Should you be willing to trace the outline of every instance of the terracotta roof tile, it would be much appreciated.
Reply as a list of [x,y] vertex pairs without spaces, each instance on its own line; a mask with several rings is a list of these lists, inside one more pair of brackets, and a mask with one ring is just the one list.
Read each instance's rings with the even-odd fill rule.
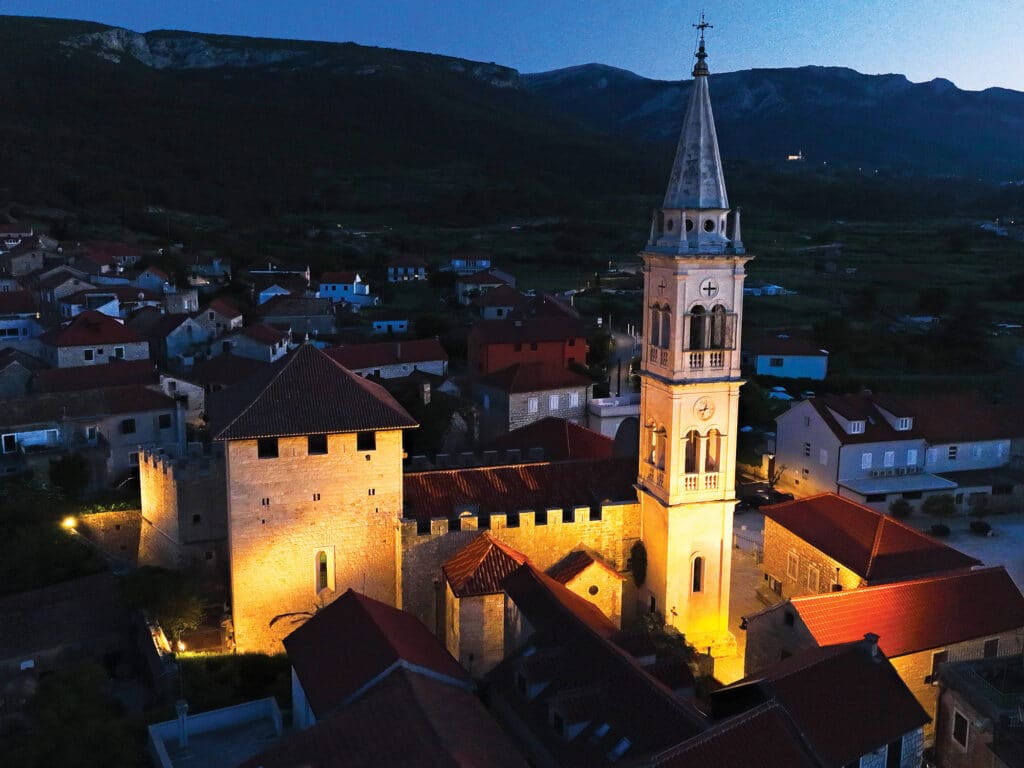
[[37,305],[34,294],[29,291],[10,291],[0,293],[0,315],[15,314],[29,314],[37,311]]
[[565,368],[542,362],[536,363],[518,363],[481,377],[479,381],[481,385],[490,386],[507,393],[519,393],[548,391],[558,389],[579,388],[592,386],[593,382],[590,378]]
[[326,354],[340,364],[351,370],[379,367],[398,364],[413,364],[438,360],[447,361],[448,355],[437,339],[421,339],[409,341],[361,344],[337,347],[324,350]]
[[353,284],[359,274],[355,271],[344,271],[340,272],[327,272],[322,275],[318,284]]
[[279,744],[242,764],[241,768],[406,768],[411,765],[421,768],[525,768],[527,764],[511,740],[472,693],[405,670],[397,670],[338,713],[304,731],[294,733]]
[[96,311],[86,310],[73,319],[67,326],[46,332],[40,337],[40,341],[51,346],[60,347],[123,343],[145,343],[145,338],[115,319]]
[[489,285],[496,286],[509,284],[505,279],[494,274],[490,270],[486,269],[458,278],[455,282],[467,285]]
[[828,357],[829,353],[811,339],[796,337],[786,337],[770,336],[748,340],[744,339],[745,346],[750,349],[752,354],[761,355]]
[[887,659],[874,646],[874,642],[866,640],[808,650],[772,666],[759,675],[745,679],[710,694],[713,710],[723,700],[737,698],[741,701],[757,694],[782,705],[817,755],[828,765],[845,765],[894,741],[929,722],[930,718]]
[[288,339],[288,334],[265,324],[260,323],[248,326],[242,329],[241,333],[255,341],[270,346],[275,346]]
[[487,448],[500,451],[517,448],[525,455],[532,448],[543,448],[545,460],[553,461],[595,459],[609,459],[613,457],[614,440],[580,425],[557,417],[548,417],[519,428],[497,438],[489,444]]
[[304,344],[295,351],[245,381],[212,397],[210,405],[211,433],[216,440],[226,440],[410,428],[418,425],[384,388],[349,372],[311,344]]
[[483,343],[515,343],[551,341],[563,341],[574,338],[585,338],[586,334],[582,324],[579,320],[569,317],[538,317],[519,320],[482,320],[474,324],[470,330],[470,336]]
[[579,550],[572,552],[549,569],[547,574],[556,581],[564,585],[590,567],[595,566],[604,570],[620,580],[625,578],[598,556],[585,550]]
[[427,670],[454,685],[472,689],[471,678],[427,628],[412,615],[350,589],[287,636],[283,641],[289,658],[314,713],[321,720],[351,700],[360,690],[400,662]]
[[222,297],[213,299],[206,308],[207,311],[213,311],[230,320],[242,317],[242,312],[231,300]]
[[843,564],[869,582],[877,583],[972,567],[982,563],[895,519],[832,493],[762,507],[763,514],[816,548]]
[[814,596],[793,598],[791,602],[819,646],[855,641],[870,632],[880,635],[879,646],[888,657],[892,658],[927,649],[939,648],[959,642],[1024,627],[1024,598],[1002,566],[961,573]]
[[246,357],[225,353],[201,362],[197,367],[195,375],[196,379],[211,387],[228,387],[242,382],[270,366],[270,363]]
[[971,440],[985,440],[1008,439],[1024,437],[1024,415],[1019,402],[994,403],[974,393],[941,393],[929,395],[899,397],[898,402],[913,415],[916,429],[931,443],[952,443]]
[[510,285],[504,284],[485,292],[475,297],[472,302],[476,307],[516,307],[526,305],[526,298],[518,291]]
[[176,402],[166,395],[139,385],[123,386],[110,386],[74,391],[51,392],[4,400],[0,415],[0,421],[6,426],[14,426],[61,421],[67,418],[101,417],[113,414],[153,411],[174,411]]
[[[836,437],[844,444],[857,444],[916,439],[922,438],[922,434],[915,424],[912,429],[904,431],[895,430],[877,409],[868,395],[825,395],[807,401],[819,414]],[[853,434],[847,433],[829,410],[838,414],[849,421],[865,421],[863,433]]]
[[115,360],[103,365],[87,366],[71,368],[39,370],[32,381],[32,390],[37,393],[58,392],[131,385],[154,385],[159,379],[155,364],[149,360],[125,361]]
[[481,595],[497,594],[502,592],[502,580],[527,561],[527,557],[490,536],[487,532],[483,532],[475,539],[442,565],[442,569],[454,594],[459,598]]
[[635,502],[636,458],[570,462],[545,463],[411,473],[404,475],[404,517],[426,522],[435,517],[451,518],[459,507],[474,507],[482,515],[504,512],[510,515],[519,511],[531,509],[539,513],[549,508],[565,508],[598,504],[602,501]]

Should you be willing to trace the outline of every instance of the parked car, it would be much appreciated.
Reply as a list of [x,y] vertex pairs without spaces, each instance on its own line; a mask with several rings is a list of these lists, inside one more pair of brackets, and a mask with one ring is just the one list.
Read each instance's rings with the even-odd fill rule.
[[793,493],[786,493],[778,491],[772,488],[759,488],[749,494],[744,495],[740,500],[740,506],[737,507],[737,511],[742,511],[746,509],[757,509],[765,505],[775,504],[795,499]]

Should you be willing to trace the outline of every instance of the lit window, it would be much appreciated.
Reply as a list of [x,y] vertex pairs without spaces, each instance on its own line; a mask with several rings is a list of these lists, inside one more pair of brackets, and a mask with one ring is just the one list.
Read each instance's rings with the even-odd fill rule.
[[949,461],[955,461],[958,456],[958,446],[952,445],[948,447],[948,452],[947,456]]
[[865,427],[865,421],[853,421],[849,423],[849,434],[863,434]]
[[326,551],[320,551],[317,555],[317,566],[316,591],[319,592],[330,587],[330,578],[329,559]]
[[895,466],[895,451],[885,451],[883,457],[883,466],[887,468]]
[[573,392],[569,394],[569,407],[579,407],[579,392]]

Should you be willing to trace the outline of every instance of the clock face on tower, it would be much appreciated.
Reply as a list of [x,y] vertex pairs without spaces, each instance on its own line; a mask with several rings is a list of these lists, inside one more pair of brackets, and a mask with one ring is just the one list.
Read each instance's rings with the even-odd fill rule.
[[706,421],[711,418],[714,413],[714,405],[711,399],[707,397],[702,397],[695,402],[693,408],[695,415],[702,420]]
[[709,299],[716,297],[719,291],[719,286],[716,280],[708,278],[701,282],[699,289],[702,298]]

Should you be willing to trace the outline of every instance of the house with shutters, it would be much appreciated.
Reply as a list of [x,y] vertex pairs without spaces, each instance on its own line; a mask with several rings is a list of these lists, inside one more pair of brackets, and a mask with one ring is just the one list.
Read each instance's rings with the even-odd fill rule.
[[39,311],[35,295],[29,291],[14,291],[0,292],[0,346],[14,342],[22,342],[39,336],[44,330],[39,321]]
[[196,315],[195,320],[206,329],[212,338],[218,338],[232,331],[240,329],[243,325],[243,313],[230,299],[219,297],[214,299],[200,312]]
[[745,343],[749,351],[744,353],[744,361],[756,375],[798,379],[823,380],[827,377],[829,352],[811,340],[786,334],[770,337],[750,340]]
[[372,306],[379,303],[379,298],[370,294],[370,287],[357,272],[352,271],[346,272],[327,272],[322,275],[319,282],[319,295],[335,304],[343,302],[357,306]]
[[476,379],[473,386],[473,399],[480,411],[480,436],[487,440],[549,417],[556,417],[580,424],[585,423],[588,405],[594,382],[588,377],[563,367],[557,367],[541,362],[531,363],[518,363]]
[[410,255],[405,255],[394,258],[387,263],[387,276],[388,282],[393,283],[416,281],[422,281],[427,279],[427,264],[422,258]]
[[63,368],[104,364],[112,360],[149,360],[149,345],[147,339],[134,330],[125,326],[121,321],[94,310],[85,310],[64,326],[44,332],[39,338],[44,359],[53,367]]
[[829,395],[801,401],[777,418],[776,467],[783,467],[777,486],[802,497],[830,491],[885,512],[895,499],[904,499],[916,509],[928,495],[952,494],[959,509],[966,512],[978,504],[1014,503],[1024,496],[1024,478],[1010,469],[1011,448],[1024,432],[1024,417],[1015,403],[991,403],[974,394],[933,395],[912,397],[864,393],[856,395]]

